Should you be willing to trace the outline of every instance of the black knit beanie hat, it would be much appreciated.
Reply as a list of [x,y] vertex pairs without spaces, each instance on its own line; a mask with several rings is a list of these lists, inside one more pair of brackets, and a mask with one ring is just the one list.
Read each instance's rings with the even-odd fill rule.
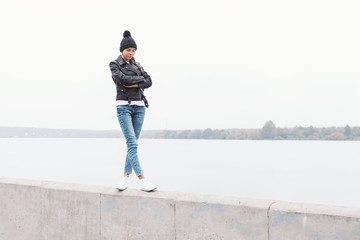
[[125,49],[131,47],[135,48],[136,49],[137,49],[137,45],[135,41],[131,36],[131,35],[130,31],[126,30],[125,30],[123,34],[123,38],[124,37],[121,42],[120,47],[120,52],[121,52]]

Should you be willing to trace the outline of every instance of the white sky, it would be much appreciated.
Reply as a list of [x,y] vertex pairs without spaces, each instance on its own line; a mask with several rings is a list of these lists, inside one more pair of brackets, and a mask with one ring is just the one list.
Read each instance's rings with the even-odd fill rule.
[[13,0],[0,2],[0,126],[15,126],[102,129],[120,129],[115,110],[115,86],[112,81],[108,63],[119,55],[119,46],[124,30],[129,29],[138,46],[137,59],[152,77],[153,87],[145,92],[150,103],[143,129],[248,128],[260,128],[270,119],[279,127],[308,126],[360,126],[359,102],[360,78],[360,1],[307,0],[297,1],[288,0],[210,1],[183,0],[179,1],[85,1]]

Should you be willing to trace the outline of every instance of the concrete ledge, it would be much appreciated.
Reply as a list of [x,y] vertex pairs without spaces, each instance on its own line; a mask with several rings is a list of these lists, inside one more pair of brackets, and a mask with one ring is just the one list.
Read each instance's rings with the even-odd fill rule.
[[13,179],[0,177],[0,239],[32,240],[65,239],[107,240],[112,239],[162,239],[191,240],[204,239],[208,240],[217,239],[255,240],[310,239],[345,239],[360,239],[360,209],[356,208],[338,207],[319,205],[302,204],[250,199],[158,191],[149,193],[134,189],[128,189],[124,192],[120,192],[113,188],[31,180]]
[[269,239],[283,240],[294,239],[319,240],[319,239],[334,240],[354,240],[360,239],[360,208],[338,207],[334,207],[322,205],[308,204],[297,204],[293,203],[277,202],[271,206],[269,214],[270,221],[269,226]]

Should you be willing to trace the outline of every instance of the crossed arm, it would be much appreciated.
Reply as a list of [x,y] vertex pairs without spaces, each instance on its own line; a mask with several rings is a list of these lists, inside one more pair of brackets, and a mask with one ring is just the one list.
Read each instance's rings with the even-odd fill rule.
[[120,84],[128,88],[138,87],[143,88],[149,88],[152,84],[152,82],[150,77],[145,71],[143,75],[144,76],[128,76],[123,73],[115,62],[111,62],[110,64],[110,68],[112,73],[112,77],[115,82]]

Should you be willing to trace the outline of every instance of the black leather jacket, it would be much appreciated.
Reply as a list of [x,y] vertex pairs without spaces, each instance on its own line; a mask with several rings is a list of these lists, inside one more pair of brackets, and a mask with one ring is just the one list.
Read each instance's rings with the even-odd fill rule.
[[[146,104],[146,100],[142,90],[151,87],[152,83],[151,77],[145,71],[141,72],[141,70],[130,60],[129,64],[125,62],[121,55],[115,60],[110,62],[110,67],[112,74],[112,78],[116,86],[117,92],[116,100],[126,100],[130,102],[133,101],[144,100]],[[138,83],[139,87],[126,88],[126,86],[133,85]]]

